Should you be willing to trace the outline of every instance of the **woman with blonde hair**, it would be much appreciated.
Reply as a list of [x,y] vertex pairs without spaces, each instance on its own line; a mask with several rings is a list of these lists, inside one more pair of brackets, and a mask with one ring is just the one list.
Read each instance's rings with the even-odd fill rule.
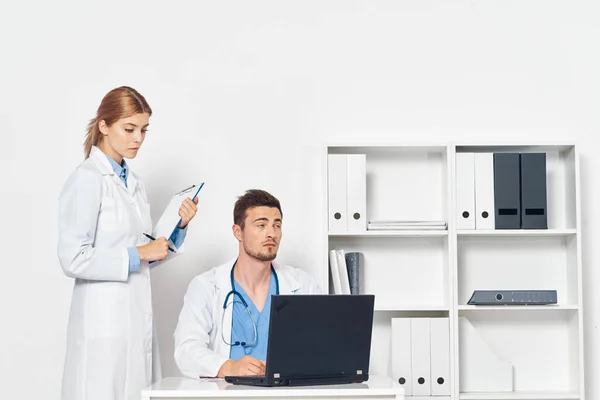
[[[150,242],[144,234],[152,231],[152,223],[144,185],[130,169],[125,160],[135,158],[145,139],[152,110],[142,95],[131,87],[119,87],[106,94],[98,108],[96,117],[90,121],[84,146],[85,159],[68,178],[59,198],[59,232],[58,255],[61,266],[66,275],[75,279],[68,325],[67,347],[63,377],[62,398],[70,400],[131,400],[140,398],[140,391],[161,376],[153,324],[149,262],[166,258],[169,246],[167,238],[162,237]],[[171,239],[177,248],[183,243],[188,222],[196,215],[196,203],[186,198],[179,211],[181,222]]]

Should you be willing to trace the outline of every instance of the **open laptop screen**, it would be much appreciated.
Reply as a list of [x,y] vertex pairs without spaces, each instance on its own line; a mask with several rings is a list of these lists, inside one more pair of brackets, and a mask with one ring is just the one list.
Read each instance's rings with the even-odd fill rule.
[[368,374],[373,322],[374,295],[277,295],[272,298],[266,372],[266,377],[274,377],[275,373],[282,377],[314,377]]

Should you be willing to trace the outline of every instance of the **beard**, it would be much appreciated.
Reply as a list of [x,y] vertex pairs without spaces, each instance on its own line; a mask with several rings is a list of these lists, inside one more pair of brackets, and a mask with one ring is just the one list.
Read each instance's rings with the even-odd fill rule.
[[260,261],[267,262],[273,261],[276,257],[278,251],[274,248],[272,252],[255,252],[248,248],[244,242],[244,251],[250,256]]

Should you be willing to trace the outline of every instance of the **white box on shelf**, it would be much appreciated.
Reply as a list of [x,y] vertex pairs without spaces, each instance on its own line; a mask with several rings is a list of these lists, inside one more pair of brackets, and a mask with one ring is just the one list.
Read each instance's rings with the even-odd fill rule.
[[347,156],[343,154],[329,154],[328,159],[328,224],[330,232],[347,232]]
[[412,318],[410,323],[411,329],[411,345],[412,381],[411,385],[413,395],[423,395],[427,396],[431,395],[431,364],[430,360],[431,356],[430,341],[430,325],[429,318]]
[[367,228],[366,195],[366,154],[347,154],[347,231],[352,232],[365,232]]
[[460,392],[511,392],[514,390],[513,381],[513,368],[511,363],[500,359],[494,351],[489,346],[465,316],[459,318],[461,358],[460,375]]
[[494,187],[494,174],[493,153],[475,153],[474,157],[475,167],[475,207],[476,213],[475,224],[475,228],[479,230],[490,230],[495,229]]
[[391,318],[391,353],[392,361],[392,378],[400,384],[405,390],[405,395],[412,396],[412,375],[411,352],[411,318]]
[[431,396],[442,396],[451,394],[450,371],[450,333],[449,318],[430,318],[431,377]]
[[457,207],[456,211],[457,225],[457,229],[475,229],[475,158],[473,153],[456,153],[456,187]]

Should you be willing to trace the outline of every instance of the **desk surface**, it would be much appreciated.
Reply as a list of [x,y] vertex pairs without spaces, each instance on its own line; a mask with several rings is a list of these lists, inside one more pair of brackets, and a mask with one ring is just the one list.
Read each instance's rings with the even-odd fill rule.
[[388,376],[370,376],[368,382],[350,384],[284,387],[278,387],[268,388],[229,384],[222,379],[193,379],[176,377],[166,378],[142,391],[142,399],[172,398],[176,399],[188,398],[270,398],[317,397],[321,398],[334,397],[354,398],[383,397],[399,399],[403,399],[404,389]]

